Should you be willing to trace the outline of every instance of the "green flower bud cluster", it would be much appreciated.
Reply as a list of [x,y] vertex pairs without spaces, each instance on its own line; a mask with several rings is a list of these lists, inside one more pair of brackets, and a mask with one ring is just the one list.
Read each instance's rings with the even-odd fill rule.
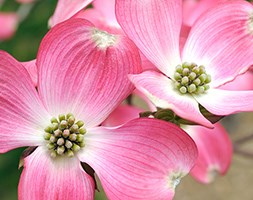
[[51,120],[51,124],[44,129],[45,133],[44,134],[44,138],[47,142],[47,147],[50,151],[52,157],[55,157],[59,155],[66,155],[70,157],[74,156],[74,153],[78,151],[83,147],[85,146],[84,141],[84,134],[86,133],[86,129],[82,126],[84,126],[84,122],[80,120],[76,122],[74,115],[70,113],[66,115],[62,114],[58,116],[58,119],[54,117]]
[[210,75],[206,73],[205,67],[201,65],[199,66],[193,63],[189,63],[185,62],[181,65],[176,66],[176,70],[174,74],[174,78],[175,82],[174,83],[176,89],[182,94],[190,93],[191,94],[199,94],[203,93],[210,88],[208,84],[211,82],[211,77]]

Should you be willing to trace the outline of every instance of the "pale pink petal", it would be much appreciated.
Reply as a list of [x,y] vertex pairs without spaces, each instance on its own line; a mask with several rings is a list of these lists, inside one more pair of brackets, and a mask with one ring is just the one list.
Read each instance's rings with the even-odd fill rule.
[[70,112],[74,114],[76,118],[84,121],[87,127],[98,125],[130,94],[134,87],[128,79],[127,75],[130,73],[139,73],[141,69],[140,57],[137,48],[130,40],[123,36],[115,36],[98,30],[87,21],[82,19],[70,19],[56,26],[46,35],[41,44],[38,55],[37,64],[39,71],[39,79],[38,88],[44,102],[49,111],[53,116],[57,116],[62,113],[65,114]]
[[0,153],[2,153],[15,148],[23,146],[36,146],[40,144],[44,141],[43,136],[44,128],[48,125],[47,123],[50,117],[44,109],[29,75],[24,67],[8,54],[2,51],[0,51],[0,122]]
[[68,19],[75,15],[77,12],[83,9],[94,0],[58,0],[58,2],[55,11],[53,15],[50,19],[49,22],[49,26],[52,27],[59,23]]
[[52,159],[47,151],[42,148],[44,147],[38,147],[31,155],[25,158],[25,162],[23,171],[21,175],[19,186],[19,190],[18,194],[19,200],[54,200],[58,199],[63,200],[93,200],[95,188],[93,179],[82,169],[80,162],[76,157],[72,158],[64,157],[65,158]]
[[139,118],[139,113],[144,111],[143,109],[136,107],[128,105],[120,105],[114,110],[102,124],[104,126],[118,126],[123,124],[133,119]]
[[23,65],[27,70],[34,84],[34,86],[37,86],[38,80],[38,72],[36,62],[36,60],[30,60],[32,61],[22,62]]
[[197,19],[199,17],[209,9],[218,4],[219,3],[228,1],[230,0],[184,0],[183,3],[183,20],[184,24],[189,25],[187,26],[192,26]]
[[195,99],[210,112],[216,115],[229,115],[235,113],[247,111],[253,111],[253,91],[233,91],[217,89],[209,89],[206,94],[200,95],[194,95]]
[[167,75],[171,76],[174,71],[173,70],[175,66],[181,63],[179,49],[179,37],[182,18],[182,4],[181,0],[177,1],[145,0],[116,0],[116,16],[120,25],[125,32],[135,43],[146,57],[164,73]]
[[194,164],[197,153],[196,146],[189,136],[181,129],[176,125],[156,119],[144,118],[131,121],[117,129],[101,127],[90,129],[85,137],[86,147],[80,155],[82,161],[87,162],[96,172],[109,199],[125,199],[132,200],[141,199],[145,200],[150,199],[172,199],[176,185],[179,183],[181,177],[187,174]]
[[0,26],[1,24],[0,33],[0,41],[8,39],[12,37],[16,31],[18,24],[19,20],[17,14],[15,13],[6,13],[0,12]]
[[112,25],[108,22],[104,15],[100,11],[93,8],[89,8],[91,9],[82,10],[72,17],[75,18],[81,18],[86,19],[91,22],[98,28],[112,34],[118,34],[123,35],[124,33],[122,29],[118,26]]
[[168,108],[172,110],[179,116],[183,118],[200,124],[208,127],[212,127],[212,124],[201,114],[199,110],[198,103],[192,96],[187,94],[183,95],[179,94],[179,91],[174,90],[173,82],[167,77],[160,73],[150,71],[146,71],[142,73],[137,75],[131,75],[129,79],[133,82],[137,89],[144,93],[157,107],[164,108]]
[[205,65],[207,72],[211,75],[212,79],[211,84],[216,87],[234,79],[237,75],[245,72],[252,63],[253,45],[253,25],[250,21],[252,17],[253,7],[251,4],[245,1],[229,1],[227,2],[216,6],[204,15],[201,16],[192,28],[184,49],[183,56],[183,61],[193,62],[199,65]]
[[232,81],[225,84],[218,88],[221,88],[219,89],[232,90],[253,90],[253,72],[252,70],[248,70],[247,72],[238,76]]
[[115,27],[120,28],[120,27],[117,21],[115,14],[115,0],[94,0],[93,3],[93,7],[103,15],[108,25]]
[[198,149],[198,158],[196,163],[194,167],[191,171],[191,175],[199,181],[205,183],[209,183],[213,181],[218,174],[223,175],[226,173],[230,165],[232,157],[232,144],[228,135],[226,131],[219,122],[214,125],[214,129],[209,129],[204,127],[198,126],[187,126],[185,129],[188,134],[192,137],[196,144]]

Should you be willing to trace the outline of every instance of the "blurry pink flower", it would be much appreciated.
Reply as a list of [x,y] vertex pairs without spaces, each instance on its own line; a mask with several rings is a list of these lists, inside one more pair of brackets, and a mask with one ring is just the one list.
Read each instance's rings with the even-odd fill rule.
[[137,88],[150,98],[151,101],[158,107],[172,109],[175,113],[181,117],[208,127],[214,126],[199,112],[199,103],[210,112],[216,115],[227,115],[238,112],[245,111],[253,111],[253,91],[241,91],[223,90],[218,87],[232,80],[240,74],[244,73],[253,62],[252,58],[253,48],[253,24],[252,20],[253,6],[249,3],[245,1],[229,1],[214,7],[199,18],[192,28],[183,50],[180,55],[179,40],[182,21],[182,1],[178,0],[163,1],[153,0],[148,1],[142,0],[137,1],[131,0],[116,0],[116,15],[121,26],[125,32],[136,44],[142,52],[162,72],[147,71],[137,75],[131,75],[130,78]]
[[24,166],[19,185],[19,200],[40,200],[57,199],[66,200],[93,199],[95,186],[93,178],[84,171],[80,162],[87,163],[95,170],[109,199],[171,199],[175,188],[181,177],[188,173],[194,164],[197,154],[196,146],[192,140],[185,132],[174,125],[154,119],[137,119],[117,128],[107,128],[99,125],[120,102],[132,91],[133,87],[127,77],[128,73],[140,73],[140,61],[138,50],[132,42],[123,36],[116,36],[108,34],[97,29],[87,21],[80,19],[64,21],[52,28],[42,41],[37,58],[38,76],[38,93],[36,90],[25,68],[13,58],[5,52],[0,51],[0,129],[0,152],[3,153],[15,148],[26,146],[38,147],[30,155],[24,158]]
[[[192,170],[191,171],[191,175],[197,180],[203,183],[208,183],[213,182],[217,175],[225,175],[230,165],[232,157],[232,144],[226,131],[220,123],[215,123],[213,129],[209,129],[204,127],[198,126],[184,126],[183,128],[192,138],[197,145],[198,153],[198,158]],[[108,126],[118,126],[128,122],[133,119],[139,118],[139,113],[145,111],[137,107],[126,105],[121,105],[115,109],[103,123],[103,125]]]
[[1,27],[0,32],[0,41],[8,39],[12,37],[16,31],[18,25],[19,19],[16,13],[9,12],[9,13],[0,12],[0,23]]

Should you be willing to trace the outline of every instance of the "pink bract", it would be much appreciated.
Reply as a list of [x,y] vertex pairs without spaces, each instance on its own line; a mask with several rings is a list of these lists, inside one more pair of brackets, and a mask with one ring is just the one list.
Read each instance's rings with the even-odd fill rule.
[[[140,73],[141,69],[138,48],[125,36],[112,35],[99,30],[86,20],[80,19],[70,19],[53,27],[43,39],[39,49],[36,65],[38,69],[38,93],[27,71],[22,64],[18,62],[6,52],[0,51],[0,129],[0,152],[3,153],[15,148],[26,146],[37,147],[30,155],[24,158],[24,166],[19,185],[19,200],[41,200],[56,199],[69,200],[94,199],[95,184],[93,178],[82,167],[81,162],[90,165],[96,172],[109,199],[172,199],[175,188],[181,177],[188,173],[193,166],[197,156],[197,149],[192,139],[181,129],[174,125],[154,119],[137,119],[129,122],[122,126],[113,128],[99,126],[113,110],[131,93],[134,88],[126,75]],[[66,127],[67,121],[59,118],[72,112],[75,118],[84,122],[83,136],[78,138],[73,126],[79,127],[80,121],[66,130],[72,131],[71,139],[65,132],[61,133],[62,125]],[[77,147],[70,150],[71,146],[62,138],[66,137],[72,141],[71,145]],[[70,118],[62,117],[70,123]],[[50,142],[46,138],[50,132]],[[64,145],[60,143],[60,139],[65,141]],[[75,142],[81,140],[85,145]],[[59,116],[58,122],[55,117]]]
[[[253,91],[232,91],[236,89],[224,90],[219,87],[234,79],[240,74],[244,73],[253,63],[251,56],[253,52],[253,39],[252,18],[253,6],[249,3],[245,1],[230,1],[218,4],[199,17],[192,27],[181,54],[179,41],[182,22],[182,1],[178,0],[165,1],[151,0],[147,1],[143,0],[138,1],[130,0],[116,0],[116,15],[119,23],[126,34],[132,39],[142,52],[161,72],[157,72],[151,71],[142,73],[138,75],[131,75],[130,78],[137,88],[150,98],[150,99],[156,106],[172,109],[175,113],[181,117],[198,123],[208,127],[214,126],[200,114],[198,104],[202,105],[210,112],[216,115],[228,115],[234,113],[253,110],[253,104],[249,103],[253,101]],[[176,70],[176,66],[181,65],[186,62],[204,66],[206,71],[211,77],[210,88],[202,93],[190,93],[182,94],[175,86],[176,81],[174,77]]]

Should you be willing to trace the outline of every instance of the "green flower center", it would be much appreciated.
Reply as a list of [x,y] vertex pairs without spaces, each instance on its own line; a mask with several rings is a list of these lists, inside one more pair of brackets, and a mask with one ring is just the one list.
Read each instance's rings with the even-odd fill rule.
[[190,93],[191,94],[201,94],[205,92],[205,91],[209,89],[209,85],[208,85],[211,81],[211,77],[210,75],[206,73],[205,67],[201,65],[199,66],[193,63],[189,63],[185,62],[181,65],[176,66],[176,70],[174,74],[174,85],[177,90],[182,94]]
[[82,126],[84,126],[84,122],[80,120],[76,122],[75,118],[72,114],[68,113],[70,114],[64,115],[62,114],[58,116],[58,119],[54,117],[51,120],[51,124],[44,129],[45,133],[44,134],[44,138],[47,143],[47,147],[50,152],[50,155],[53,157],[59,156],[66,155],[70,157],[74,156],[74,153],[78,151],[83,147],[85,146],[84,141],[84,134],[86,133],[86,129]]

